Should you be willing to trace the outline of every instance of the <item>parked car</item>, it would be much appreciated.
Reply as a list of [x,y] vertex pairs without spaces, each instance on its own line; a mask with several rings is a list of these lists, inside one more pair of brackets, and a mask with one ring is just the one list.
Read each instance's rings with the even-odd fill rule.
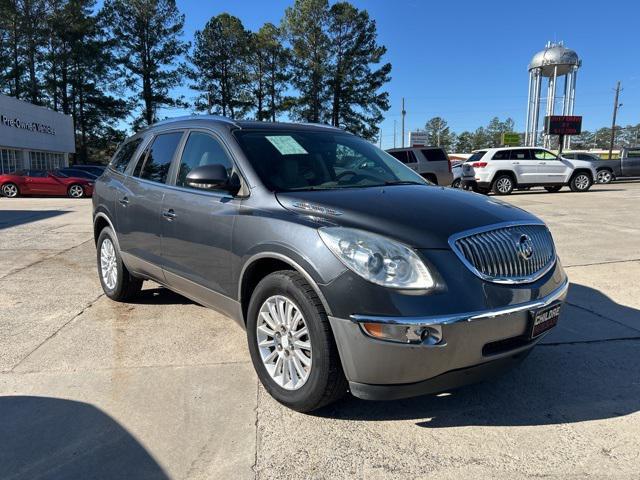
[[443,148],[437,147],[411,147],[407,148],[398,148],[387,150],[388,153],[400,161],[432,183],[443,186],[448,186],[452,184],[453,178],[450,161],[446,152]]
[[50,172],[38,170],[26,170],[24,171],[17,171],[12,173],[0,175],[0,189],[5,197],[11,198],[23,195],[62,196],[66,195],[72,198],[80,198],[86,196],[92,196],[93,192],[94,182],[85,178],[73,177],[67,177],[55,174],[55,172]]
[[597,183],[609,183],[617,178],[630,177],[640,177],[640,147],[626,147],[622,149],[620,159],[605,160],[595,154],[587,152],[571,152],[563,153],[562,156],[570,160],[580,160],[592,163],[596,170],[596,179]]
[[81,170],[73,168],[61,168],[53,171],[54,175],[65,177],[69,177],[84,178],[88,180],[94,181],[99,177],[87,170]]
[[138,294],[144,280],[152,280],[234,319],[247,333],[249,353],[258,376],[267,391],[278,401],[298,411],[310,411],[336,400],[348,391],[362,399],[394,399],[442,391],[480,380],[520,362],[558,320],[560,306],[569,285],[558,258],[550,232],[542,221],[521,209],[461,190],[436,187],[367,141],[336,128],[308,124],[264,123],[205,116],[161,122],[132,136],[117,150],[107,171],[97,181],[93,201],[98,273],[105,295],[116,301],[129,301]]
[[550,192],[557,192],[567,184],[573,192],[584,192],[589,190],[596,177],[596,170],[592,163],[580,160],[568,160],[542,148],[506,147],[508,148],[493,148],[476,151],[463,165],[462,184],[464,188],[469,189],[482,193],[492,192],[499,195],[508,195],[515,189],[526,189],[536,186],[541,186]]
[[456,188],[462,188],[461,181],[463,166],[463,162],[452,162],[451,167],[452,174],[453,178],[451,185],[451,187]]

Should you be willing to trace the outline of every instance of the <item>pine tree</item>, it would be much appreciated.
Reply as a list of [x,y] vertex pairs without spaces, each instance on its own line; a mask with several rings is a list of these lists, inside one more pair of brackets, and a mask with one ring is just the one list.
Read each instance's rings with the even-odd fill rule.
[[189,73],[194,83],[191,87],[203,93],[196,100],[195,107],[199,110],[210,110],[232,118],[243,118],[251,107],[250,92],[249,56],[250,52],[250,34],[244,27],[239,18],[223,13],[209,20],[202,31],[195,31],[195,43],[191,59],[195,69]]
[[377,44],[377,33],[375,21],[371,20],[366,10],[359,10],[347,2],[338,2],[331,7],[329,13],[329,31],[331,63],[328,69],[330,75],[328,83],[331,100],[330,120],[332,125],[342,127],[365,138],[372,139],[378,135],[378,125],[383,119],[383,112],[389,109],[388,92],[380,92],[380,88],[390,80],[391,64],[387,63],[376,69],[371,66],[380,63],[386,51],[385,47]]
[[428,145],[435,146],[440,146],[449,149],[454,142],[454,138],[446,121],[441,117],[432,117],[425,125],[425,130],[427,134],[427,139]]
[[187,106],[184,102],[171,96],[169,91],[181,83],[184,75],[184,64],[180,62],[181,56],[187,52],[189,44],[180,40],[184,23],[184,15],[180,14],[174,0],[105,0],[104,11],[113,39],[118,40],[115,44],[119,62],[124,68],[126,76],[125,81],[126,86],[133,91],[132,100],[133,105],[142,107],[141,116],[134,122],[134,126],[142,124],[150,124],[157,121],[157,110],[164,107]]

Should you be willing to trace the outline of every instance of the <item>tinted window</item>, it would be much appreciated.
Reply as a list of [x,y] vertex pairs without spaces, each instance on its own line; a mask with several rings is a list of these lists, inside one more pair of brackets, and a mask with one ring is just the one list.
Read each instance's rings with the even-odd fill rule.
[[357,137],[340,132],[326,131],[293,130],[288,132],[269,130],[236,130],[234,134],[246,156],[264,184],[269,188],[276,191],[299,190],[312,190],[374,187],[402,183],[427,184],[420,176],[368,142]]
[[640,157],[640,150],[628,150],[627,153],[627,157],[636,158]]
[[510,151],[508,150],[499,150],[493,155],[492,159],[495,160],[508,160],[510,157]]
[[158,135],[154,140],[149,150],[140,174],[140,178],[160,183],[165,183],[166,181],[173,157],[183,134],[182,132],[175,132],[171,133]]
[[187,187],[186,178],[189,172],[194,169],[201,166],[215,164],[220,164],[226,167],[229,176],[231,177],[233,168],[233,164],[223,147],[218,141],[208,134],[197,132],[192,132],[189,136],[183,152],[177,176],[176,185],[179,186]]
[[545,150],[533,150],[534,157],[535,159],[544,160],[555,160],[557,159],[556,155],[552,153]]
[[140,144],[142,140],[139,138],[123,145],[116,153],[113,159],[110,164],[111,168],[119,172],[124,173],[133,155]]
[[394,151],[392,152],[388,152],[389,154],[395,158],[403,163],[409,163],[408,157],[407,155],[407,151]]
[[579,155],[574,155],[573,159],[574,158],[576,158],[580,160],[591,161],[596,161],[601,159],[597,157],[592,155],[586,154],[577,154]]
[[479,151],[474,153],[465,161],[468,162],[474,162],[480,160],[486,153],[486,151]]
[[517,149],[513,150],[510,150],[510,159],[513,160],[528,160],[532,159],[530,150],[526,149]]
[[428,161],[448,161],[448,157],[443,149],[424,149],[420,150],[427,160]]
[[47,177],[47,172],[39,170],[29,170],[27,176],[31,177],[35,177],[40,178]]

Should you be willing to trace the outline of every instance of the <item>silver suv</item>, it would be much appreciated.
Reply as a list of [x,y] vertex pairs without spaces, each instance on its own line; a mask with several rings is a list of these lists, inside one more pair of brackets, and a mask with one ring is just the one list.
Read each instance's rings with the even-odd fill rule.
[[432,183],[443,186],[450,186],[453,181],[453,175],[450,161],[446,152],[442,147],[410,147],[408,148],[398,148],[387,150],[388,153],[400,161]]

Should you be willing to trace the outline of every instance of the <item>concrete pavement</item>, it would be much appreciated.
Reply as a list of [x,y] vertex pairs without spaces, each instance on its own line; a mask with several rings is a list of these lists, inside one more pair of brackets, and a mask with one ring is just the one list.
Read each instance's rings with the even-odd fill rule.
[[548,477],[639,478],[640,467],[640,181],[597,186],[587,194],[532,192],[516,193],[506,200],[540,216],[549,224],[573,285],[558,328],[516,369],[497,379],[447,394],[393,402],[364,402],[350,397],[314,415],[300,415],[279,405],[259,386],[248,356],[244,333],[234,322],[150,283],[135,304],[116,304],[103,296],[96,273],[89,200],[51,199],[0,199],[0,478],[379,478],[510,478]]

